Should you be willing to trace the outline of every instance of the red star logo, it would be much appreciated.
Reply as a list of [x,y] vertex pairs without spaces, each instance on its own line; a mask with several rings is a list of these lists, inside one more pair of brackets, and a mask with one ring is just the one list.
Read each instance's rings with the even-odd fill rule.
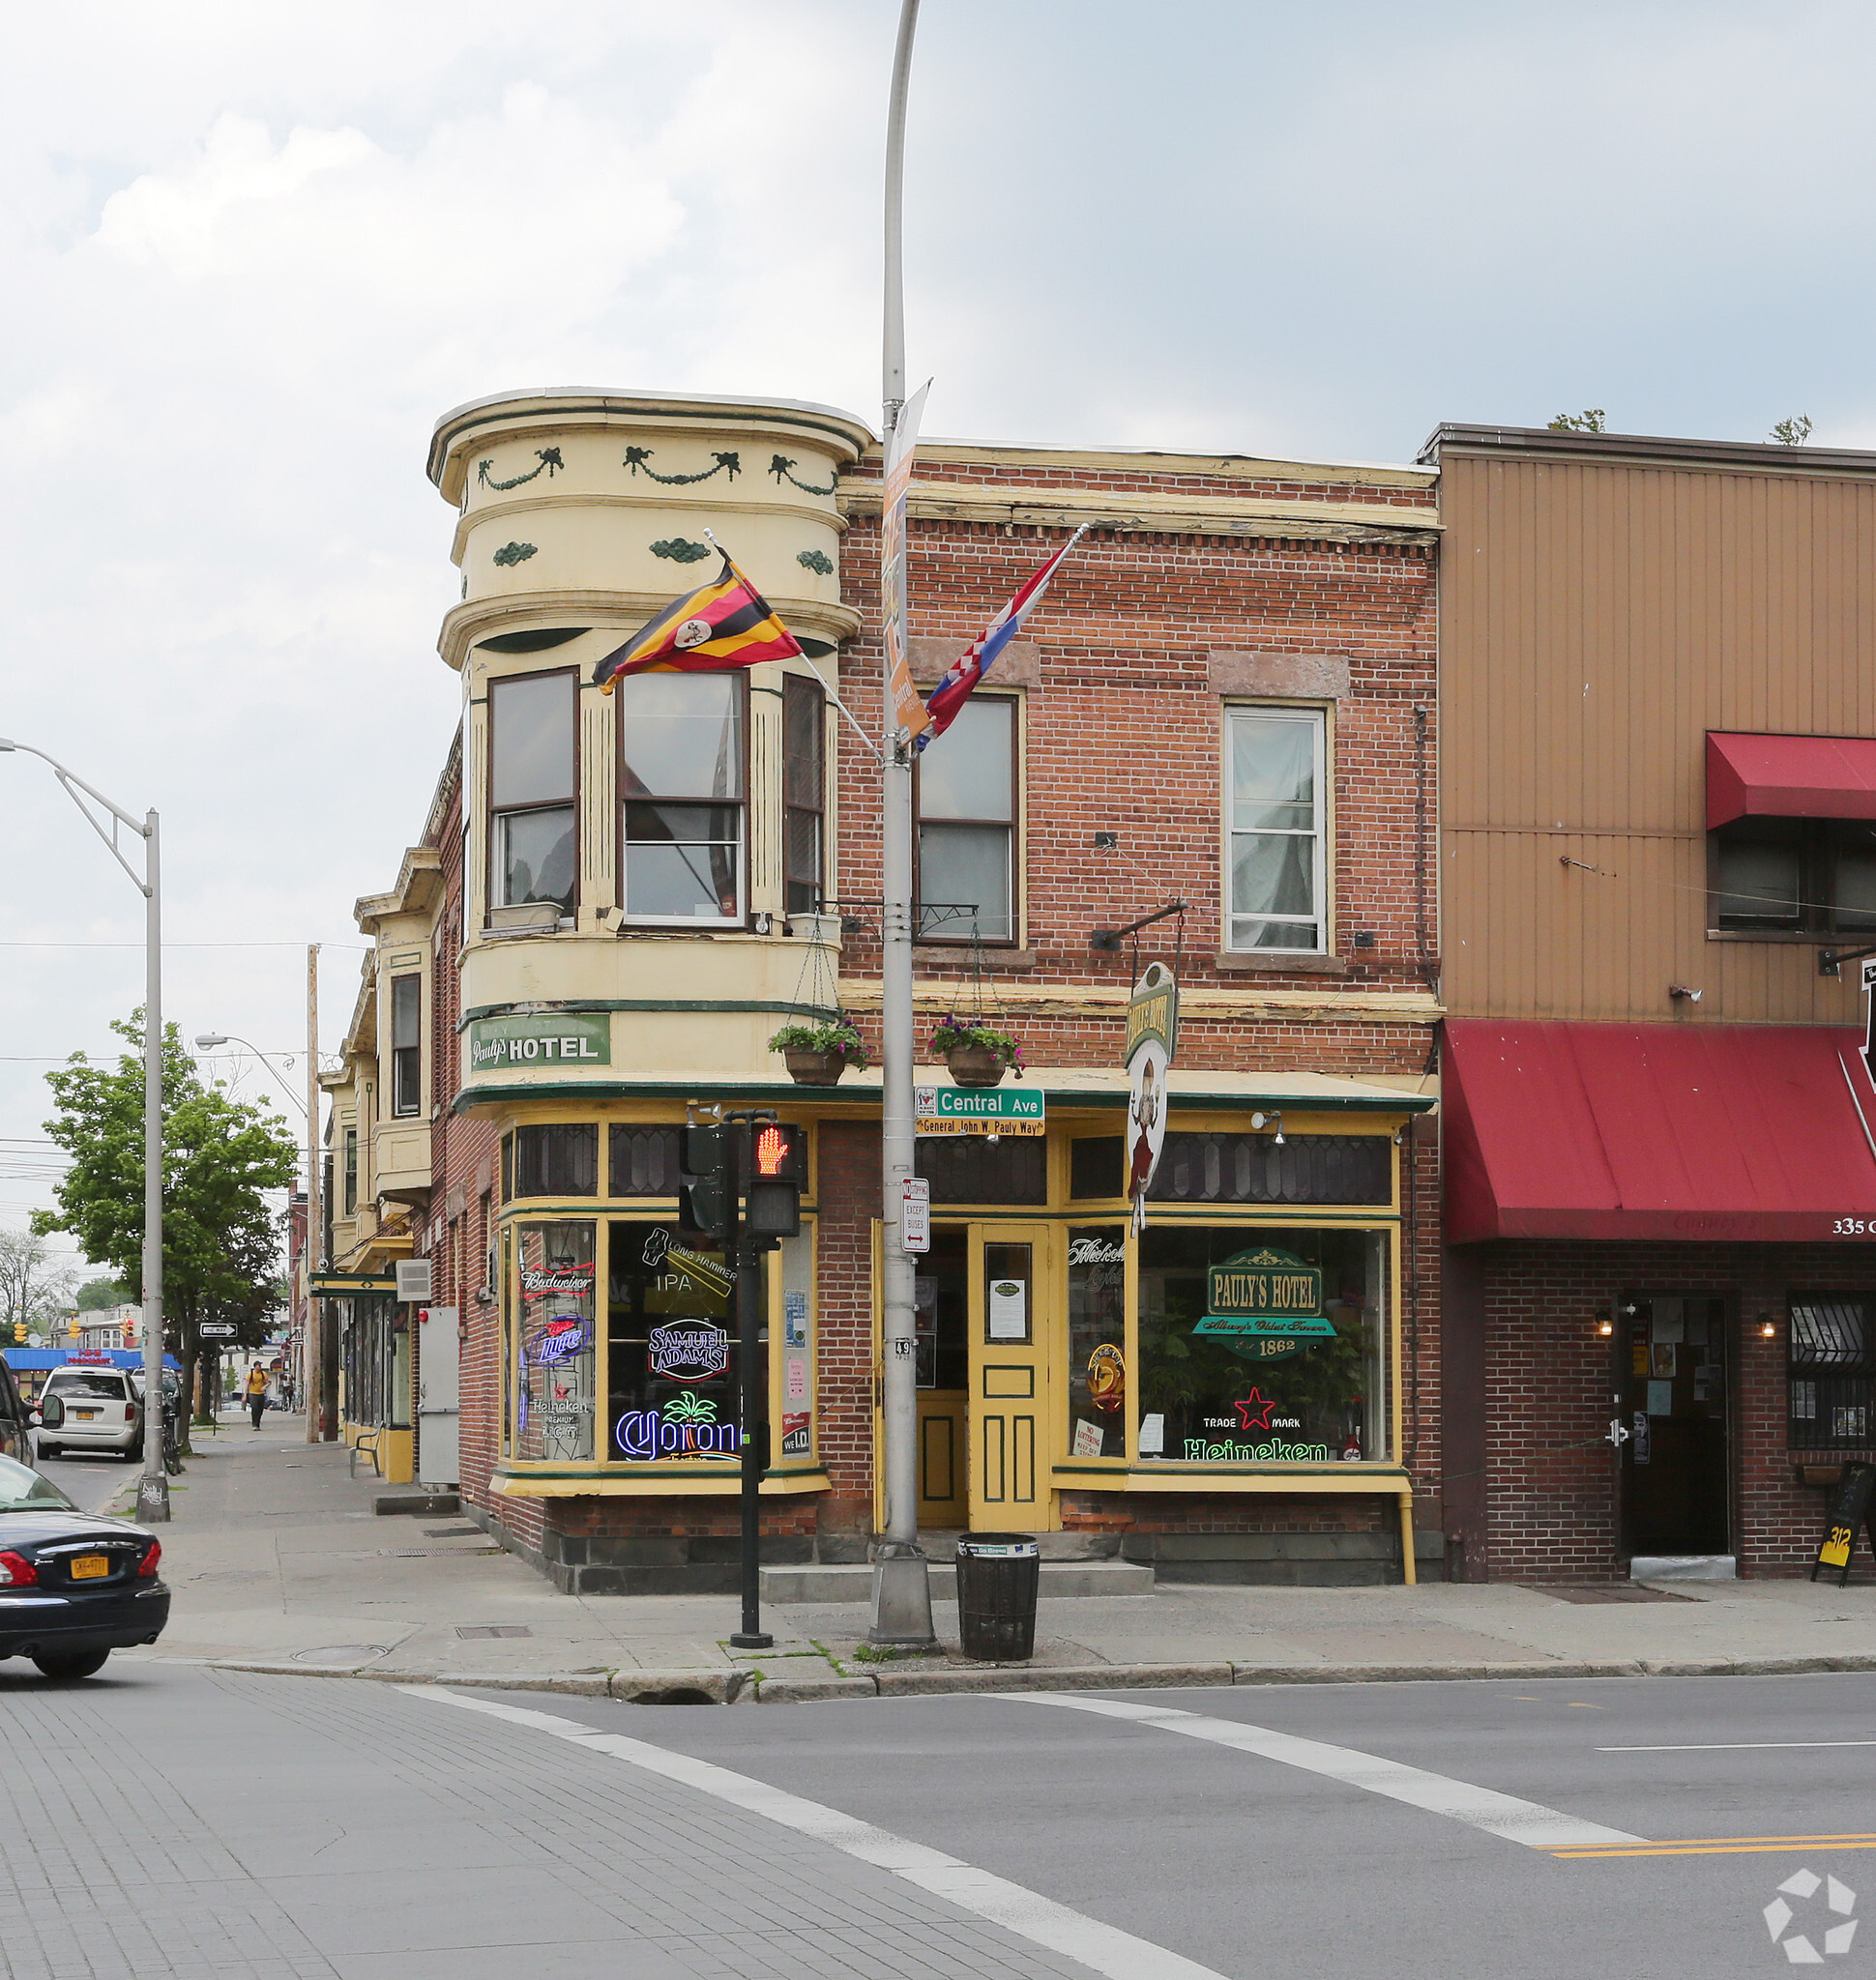
[[1273,1401],[1263,1398],[1259,1389],[1253,1386],[1246,1399],[1234,1402],[1233,1406],[1240,1413],[1242,1431],[1269,1431],[1270,1419],[1275,1405]]

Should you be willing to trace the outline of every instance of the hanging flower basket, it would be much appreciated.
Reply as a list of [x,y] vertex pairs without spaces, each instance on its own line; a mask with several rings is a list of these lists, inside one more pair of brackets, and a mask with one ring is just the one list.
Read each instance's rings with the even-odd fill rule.
[[986,1087],[998,1085],[1011,1068],[1021,1078],[1023,1063],[1020,1044],[1012,1034],[951,1015],[936,1025],[931,1037],[931,1050],[944,1058],[953,1081],[960,1086]]
[[835,1086],[849,1065],[863,1068],[869,1063],[861,1036],[851,1022],[840,1018],[816,1025],[793,1025],[780,1028],[769,1040],[771,1050],[781,1053],[791,1077],[800,1086]]

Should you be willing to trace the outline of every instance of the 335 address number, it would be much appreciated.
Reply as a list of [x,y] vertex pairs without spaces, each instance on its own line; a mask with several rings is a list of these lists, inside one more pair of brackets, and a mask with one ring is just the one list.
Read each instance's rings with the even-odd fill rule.
[[1832,1227],[1833,1235],[1841,1236],[1854,1235],[1876,1235],[1876,1218],[1843,1217],[1835,1220]]

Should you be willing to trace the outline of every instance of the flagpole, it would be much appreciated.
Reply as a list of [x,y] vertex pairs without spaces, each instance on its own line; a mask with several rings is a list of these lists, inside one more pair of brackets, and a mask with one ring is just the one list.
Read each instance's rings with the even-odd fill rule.
[[[913,1175],[915,1149],[913,1095],[913,836],[911,754],[889,677],[883,684],[884,718],[882,867],[882,1424],[886,1519],[875,1544],[870,1643],[914,1647],[935,1647],[926,1559],[918,1537],[915,1264],[902,1243],[903,1185]],[[904,123],[919,0],[902,0],[889,102],[884,191],[883,430],[889,451],[905,403],[902,208]],[[904,627],[902,568],[898,606]]]

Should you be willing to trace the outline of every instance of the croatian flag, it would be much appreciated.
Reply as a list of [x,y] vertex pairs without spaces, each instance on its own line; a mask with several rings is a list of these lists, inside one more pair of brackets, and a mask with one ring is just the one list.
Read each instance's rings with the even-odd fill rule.
[[949,669],[926,700],[932,724],[915,740],[920,752],[946,730],[1010,641],[1019,633],[1031,612],[1038,606],[1059,567],[1089,528],[1086,524],[1077,530],[1065,545],[1026,581],[984,631]]

